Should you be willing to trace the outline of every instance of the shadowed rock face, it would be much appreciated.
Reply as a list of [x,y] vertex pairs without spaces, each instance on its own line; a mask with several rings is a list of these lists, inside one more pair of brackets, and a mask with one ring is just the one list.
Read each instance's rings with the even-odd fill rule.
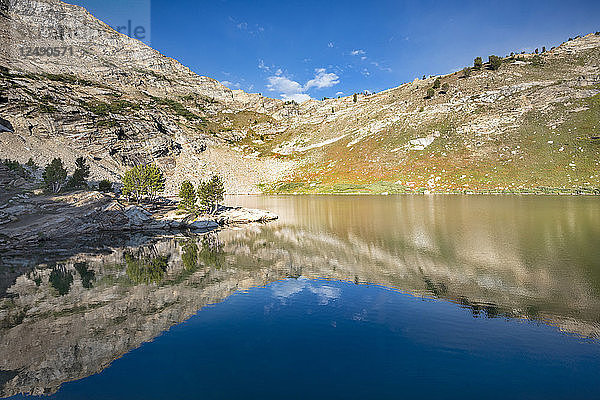
[[150,238],[140,236],[103,242],[101,246],[90,245],[80,251],[53,249],[44,254],[4,258],[5,269],[22,271],[0,301],[0,366],[4,397],[18,392],[49,393],[56,391],[62,382],[81,378],[105,369],[111,361],[191,316],[206,305],[219,302],[234,293],[285,278],[322,278],[380,285],[417,296],[441,298],[472,310],[474,317],[498,317],[534,319],[570,333],[588,337],[600,338],[600,283],[596,251],[591,240],[598,235],[598,206],[586,199],[433,198],[368,199],[369,198],[280,198],[244,205],[274,209],[283,219],[279,222],[223,231],[202,236]]

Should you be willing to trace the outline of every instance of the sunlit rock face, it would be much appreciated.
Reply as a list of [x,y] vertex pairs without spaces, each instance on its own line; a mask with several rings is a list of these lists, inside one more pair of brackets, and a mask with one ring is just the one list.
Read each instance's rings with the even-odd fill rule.
[[[183,94],[196,93],[211,97],[219,101],[232,102],[233,96],[230,90],[213,79],[195,74],[175,60],[164,56],[150,47],[140,42],[118,32],[93,16],[83,8],[55,0],[8,0],[7,9],[4,14],[6,23],[1,31],[4,45],[0,51],[2,64],[13,68],[35,73],[72,74],[95,81],[116,83],[124,87],[140,88],[164,95],[170,93]],[[22,56],[21,50],[22,46],[51,48],[56,47],[68,47],[67,51],[58,56],[39,58]]]
[[202,236],[149,238],[141,235],[110,238],[60,248],[40,249],[41,253],[3,259],[7,268],[23,272],[5,276],[7,290],[0,302],[0,367],[6,377],[2,395],[7,396],[18,392],[45,393],[55,392],[62,382],[84,377],[106,368],[111,361],[189,317],[208,304],[219,302],[232,294],[286,278],[304,279],[321,278],[381,286],[418,296],[443,299],[472,310],[474,317],[489,318],[501,317],[533,319],[584,337],[600,337],[600,286],[596,243],[600,214],[595,202],[585,199],[403,197],[399,198],[283,198],[250,199],[246,205],[271,209],[280,215],[281,222],[230,229]]

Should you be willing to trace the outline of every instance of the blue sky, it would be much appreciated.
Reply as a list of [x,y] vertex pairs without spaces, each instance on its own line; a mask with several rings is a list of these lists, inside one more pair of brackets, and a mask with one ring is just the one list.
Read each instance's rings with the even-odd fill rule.
[[270,97],[299,100],[347,95],[364,90],[378,91],[396,86],[424,75],[449,73],[470,64],[475,56],[505,55],[513,51],[528,51],[545,46],[549,48],[577,35],[600,31],[600,1],[484,1],[378,1],[372,2],[348,0],[341,2],[308,0],[298,1],[209,1],[137,0],[128,2],[113,0],[75,0],[111,25],[125,26],[132,19],[132,26],[144,26],[147,41],[160,52],[176,59],[197,73],[217,79],[231,88],[260,93]]

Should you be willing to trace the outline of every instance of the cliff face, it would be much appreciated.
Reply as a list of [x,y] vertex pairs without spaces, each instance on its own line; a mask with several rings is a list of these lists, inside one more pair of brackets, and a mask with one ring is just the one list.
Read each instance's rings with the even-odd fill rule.
[[[569,41],[541,55],[525,54],[505,58],[497,71],[486,66],[465,76],[460,72],[438,77],[445,90],[438,88],[430,99],[427,94],[436,77],[415,81],[375,94],[294,104],[226,88],[213,79],[196,75],[184,66],[141,43],[115,31],[83,9],[54,0],[4,0],[0,17],[0,91],[0,117],[12,127],[0,130],[0,156],[25,162],[31,157],[41,165],[58,154],[71,166],[76,156],[86,155],[91,163],[94,177],[117,180],[125,168],[138,162],[158,162],[170,177],[167,191],[173,194],[183,178],[196,182],[214,171],[224,176],[229,193],[258,192],[260,188],[285,192],[393,192],[409,190],[450,191],[516,191],[545,186],[569,191],[582,189],[592,192],[600,187],[600,176],[597,172],[600,160],[600,36],[592,34]],[[58,56],[28,56],[22,52],[35,47],[67,49]]]
[[[116,181],[126,167],[141,162],[158,162],[172,178],[170,192],[179,183],[175,181],[192,170],[194,181],[218,170],[224,176],[231,192],[257,191],[256,184],[268,178],[279,176],[291,165],[274,160],[245,160],[229,148],[228,143],[246,135],[252,124],[269,124],[263,113],[280,106],[282,102],[247,93],[235,93],[211,78],[199,76],[173,59],[166,57],[142,43],[117,32],[88,13],[85,9],[55,0],[12,0],[3,4],[3,11],[0,15],[0,76],[0,113],[12,126],[0,135],[0,156],[24,162],[30,157],[42,165],[55,156],[60,156],[71,166],[77,156],[86,155],[92,165],[93,178],[106,178]],[[26,55],[31,48],[55,49],[58,55]],[[234,126],[232,120],[243,112]]]

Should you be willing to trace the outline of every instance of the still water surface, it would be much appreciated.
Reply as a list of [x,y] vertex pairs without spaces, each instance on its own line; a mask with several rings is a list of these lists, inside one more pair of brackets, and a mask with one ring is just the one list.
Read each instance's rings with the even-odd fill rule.
[[55,399],[276,398],[389,398],[393,397],[492,398],[600,398],[600,202],[594,198],[548,197],[423,196],[374,197],[362,196],[244,197],[228,198],[229,203],[271,210],[281,215],[278,222],[223,230],[204,235],[101,237],[31,253],[3,256],[5,268],[0,289],[0,382],[4,398],[20,393],[46,394]]

